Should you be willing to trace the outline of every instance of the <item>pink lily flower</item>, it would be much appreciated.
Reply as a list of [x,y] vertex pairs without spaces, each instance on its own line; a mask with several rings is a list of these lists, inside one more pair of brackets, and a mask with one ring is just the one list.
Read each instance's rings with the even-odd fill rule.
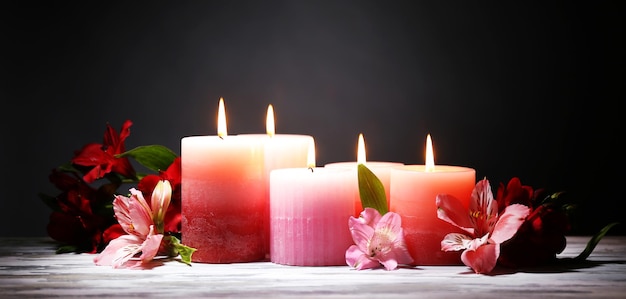
[[508,205],[499,216],[498,211],[498,202],[494,200],[489,181],[485,178],[477,183],[472,193],[469,210],[463,206],[459,200],[452,196],[445,194],[441,194],[436,197],[437,212],[438,218],[454,225],[467,232],[469,234],[451,233],[445,236],[441,243],[443,251],[453,251],[464,250],[461,255],[462,262],[477,273],[489,273],[495,268],[500,252],[500,244],[508,240],[514,236],[529,214],[530,208],[521,204]]
[[365,208],[358,218],[350,217],[349,222],[349,226],[355,245],[350,246],[347,250],[345,255],[347,264],[351,267],[358,270],[376,268],[382,265],[387,270],[393,270],[397,268],[398,264],[410,264],[413,260],[407,250],[404,240],[401,224],[401,218],[397,213],[389,212],[382,216],[376,209],[370,208]]
[[[163,232],[164,212],[168,209],[172,191],[169,181],[165,180],[158,182],[152,194],[151,205],[146,202],[141,191],[134,188],[130,188],[131,197],[116,195],[113,204],[115,215],[120,225],[127,235],[123,235],[111,241],[107,246],[94,260],[96,265],[110,265],[114,268],[131,268],[140,267],[153,260],[158,253],[164,236]],[[130,260],[141,253],[138,260]]]

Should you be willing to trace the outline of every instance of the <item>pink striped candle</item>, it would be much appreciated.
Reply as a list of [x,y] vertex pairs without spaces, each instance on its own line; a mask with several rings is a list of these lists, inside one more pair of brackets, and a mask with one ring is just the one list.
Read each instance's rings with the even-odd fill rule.
[[270,259],[272,263],[297,266],[322,266],[345,265],[345,253],[348,247],[354,243],[348,228],[348,219],[354,212],[353,189],[353,176],[351,171],[347,169],[333,169],[317,167],[310,168],[288,168],[273,170],[270,175]]

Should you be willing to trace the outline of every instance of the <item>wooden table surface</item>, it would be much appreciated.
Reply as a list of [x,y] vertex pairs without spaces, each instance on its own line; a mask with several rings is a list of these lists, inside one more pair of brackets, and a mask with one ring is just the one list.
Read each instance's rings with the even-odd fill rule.
[[[54,242],[44,238],[0,238],[0,298],[47,298],[51,297],[72,298],[136,297],[149,298],[210,298],[215,297],[250,298],[452,298],[626,298],[626,236],[605,236],[598,245],[587,261],[576,265],[544,267],[514,271],[501,271],[493,275],[477,275],[464,266],[427,266],[386,271],[382,269],[360,271],[352,270],[346,266],[324,267],[303,267],[279,265],[268,262],[224,264],[206,264],[194,263],[190,266],[174,261],[167,262],[149,270],[116,269],[93,265],[93,254],[54,254]],[[583,250],[590,237],[573,236],[568,238],[568,245],[560,257],[574,257]]]

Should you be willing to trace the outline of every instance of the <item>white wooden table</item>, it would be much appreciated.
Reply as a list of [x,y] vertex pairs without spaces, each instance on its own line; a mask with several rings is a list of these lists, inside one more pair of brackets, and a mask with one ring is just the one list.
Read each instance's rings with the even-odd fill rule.
[[[149,270],[133,270],[96,266],[92,262],[93,254],[54,254],[54,242],[44,238],[0,238],[0,298],[45,298],[126,297],[199,298],[220,297],[245,298],[438,298],[626,298],[626,236],[606,236],[598,245],[587,262],[569,267],[546,267],[522,270],[515,272],[506,271],[493,275],[476,275],[464,266],[428,266],[387,271],[381,269],[360,271],[352,270],[346,266],[326,267],[302,267],[278,265],[269,262],[226,264],[203,264],[195,263],[190,266],[171,261]],[[590,237],[568,237],[568,246],[559,257],[573,257],[582,251]]]

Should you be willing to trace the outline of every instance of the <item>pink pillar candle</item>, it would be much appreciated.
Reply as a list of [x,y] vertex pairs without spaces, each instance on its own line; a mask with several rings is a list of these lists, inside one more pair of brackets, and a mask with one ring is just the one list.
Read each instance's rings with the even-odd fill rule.
[[273,263],[298,266],[323,266],[346,265],[345,252],[353,242],[348,226],[348,221],[354,210],[353,191],[353,176],[351,171],[347,169],[330,169],[317,167],[312,170],[307,168],[294,168],[273,170],[270,175],[270,258]]
[[434,171],[426,171],[425,165],[407,165],[391,169],[390,211],[398,213],[401,217],[407,247],[414,261],[414,265],[461,265],[460,252],[445,252],[441,250],[441,242],[446,234],[455,232],[463,234],[463,231],[437,217],[436,198],[438,194],[445,193],[455,196],[467,207],[475,184],[475,170],[471,168],[453,166],[437,165]]
[[[364,165],[373,172],[383,185],[385,190],[388,207],[389,209],[390,199],[390,180],[391,168],[394,167],[403,166],[404,164],[400,162],[367,161]],[[357,162],[335,162],[324,165],[327,168],[346,168],[352,170],[354,174],[354,178],[355,182],[353,184],[354,191],[355,210],[353,216],[358,217],[363,210],[360,197],[358,181]]]
[[240,134],[235,136],[237,136],[251,139],[263,145],[264,149],[264,167],[269,184],[269,175],[272,170],[283,168],[307,168],[307,155],[311,144],[314,143],[314,139],[311,135],[288,134],[278,134],[271,136],[264,134]]
[[265,259],[268,222],[267,206],[268,204],[264,165],[264,144],[235,136],[192,136],[182,138],[181,143],[182,180],[181,191],[182,218],[181,223],[182,242],[186,245],[198,249],[192,256],[192,262],[211,263],[224,263],[257,261]]

